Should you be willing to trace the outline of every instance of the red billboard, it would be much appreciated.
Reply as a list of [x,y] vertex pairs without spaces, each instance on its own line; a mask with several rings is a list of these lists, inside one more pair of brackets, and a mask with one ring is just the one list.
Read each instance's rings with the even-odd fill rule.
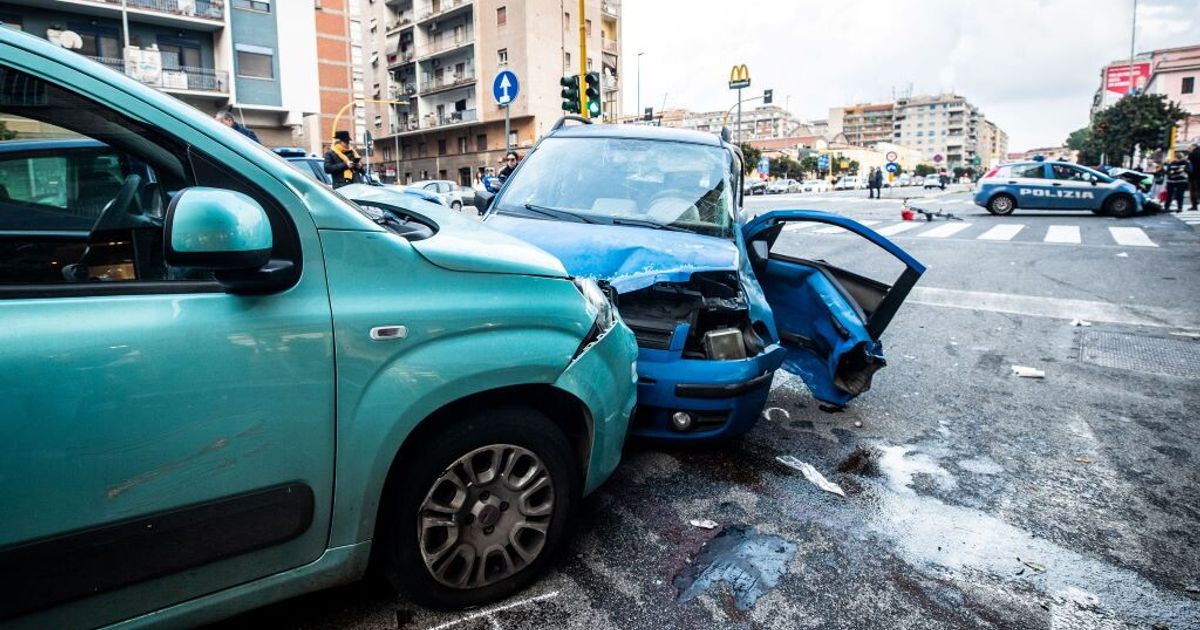
[[1117,94],[1124,95],[1130,92],[1131,86],[1140,92],[1144,91],[1150,77],[1151,62],[1140,62],[1132,64],[1110,66],[1106,69],[1105,80],[1105,90]]

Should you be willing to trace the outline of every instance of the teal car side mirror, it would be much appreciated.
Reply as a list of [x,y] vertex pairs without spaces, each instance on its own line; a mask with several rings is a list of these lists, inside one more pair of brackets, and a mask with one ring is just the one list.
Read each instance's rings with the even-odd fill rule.
[[164,253],[167,264],[209,271],[248,271],[260,269],[269,262],[273,243],[272,232],[268,216],[260,204],[249,196],[235,191],[203,187],[192,187],[179,192],[171,202],[166,213],[164,229]]

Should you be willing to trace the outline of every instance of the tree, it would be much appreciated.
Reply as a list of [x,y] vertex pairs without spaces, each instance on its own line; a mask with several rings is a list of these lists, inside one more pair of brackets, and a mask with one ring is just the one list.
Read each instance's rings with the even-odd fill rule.
[[914,174],[919,177],[923,177],[932,174],[937,173],[936,168],[931,165],[922,163],[917,165],[914,169]]
[[744,161],[744,169],[746,173],[748,173],[756,169],[757,165],[761,158],[761,151],[758,149],[748,144],[744,144],[739,145],[743,155]]
[[1089,149],[1102,153],[1110,163],[1126,156],[1136,161],[1135,148],[1139,146],[1145,151],[1159,148],[1164,131],[1187,116],[1187,112],[1174,103],[1168,101],[1164,95],[1152,94],[1139,94],[1124,97],[1108,108],[1097,113],[1092,121],[1091,132],[1092,143]]
[[783,178],[797,178],[801,176],[802,170],[800,163],[786,156],[782,156],[769,159],[770,167],[769,173],[773,176]]
[[1083,164],[1100,164],[1101,151],[1097,148],[1091,127],[1084,127],[1071,133],[1064,144],[1067,148],[1078,152],[1078,161]]
[[818,157],[810,155],[801,159],[799,163],[801,172],[805,174],[819,172],[819,166]]
[[17,136],[17,132],[8,129],[4,121],[0,121],[0,141],[4,141],[13,139]]

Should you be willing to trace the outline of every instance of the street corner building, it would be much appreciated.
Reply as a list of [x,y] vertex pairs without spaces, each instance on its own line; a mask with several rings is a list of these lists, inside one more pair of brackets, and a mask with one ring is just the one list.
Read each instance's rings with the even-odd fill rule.
[[[293,0],[0,0],[0,21],[6,27],[28,32],[131,76],[211,115],[230,108],[238,121],[254,131],[266,146],[301,146],[313,151],[320,150],[321,91],[314,70],[318,64],[318,23],[357,0],[324,0],[316,2]],[[18,129],[23,137],[50,136],[55,132],[45,129]]]

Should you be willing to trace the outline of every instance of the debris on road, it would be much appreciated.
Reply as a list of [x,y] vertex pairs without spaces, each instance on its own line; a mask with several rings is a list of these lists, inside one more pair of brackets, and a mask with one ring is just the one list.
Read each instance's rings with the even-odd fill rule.
[[1043,370],[1027,366],[1011,365],[1012,373],[1019,377],[1028,378],[1041,379],[1045,378],[1045,373]]
[[877,462],[880,454],[877,450],[865,447],[860,445],[854,449],[846,459],[839,463],[837,468],[839,472],[868,476],[873,476],[878,474],[879,470]]
[[797,545],[778,536],[760,534],[746,525],[735,525],[729,527],[705,544],[691,566],[687,567],[674,578],[673,584],[679,591],[678,600],[686,603],[707,592],[719,582],[725,582],[732,592],[736,608],[743,611],[748,610],[770,589],[777,585],[796,551]]
[[1038,563],[1030,561],[1022,560],[1018,557],[1017,559],[1020,563],[1038,573],[1046,573],[1046,567]]
[[1088,327],[1093,326],[1091,322],[1077,318],[1071,321],[1070,325],[1074,327]]
[[790,412],[784,408],[778,407],[772,407],[765,409],[762,413],[762,417],[764,420],[771,421],[771,413],[775,411],[782,413],[785,419],[790,419]]
[[1125,252],[1121,252],[1117,254],[1116,253],[1116,257],[1127,258],[1129,255]]
[[834,483],[829,481],[818,471],[813,466],[790,455],[776,456],[777,461],[802,473],[806,479],[824,491],[839,495],[845,498],[845,494],[841,487]]
[[853,425],[857,428],[861,428],[863,425],[864,424],[860,421],[856,420]]
[[707,519],[693,519],[688,522],[690,526],[708,530],[715,529],[719,524],[713,520]]
[[1079,464],[1091,464],[1092,460],[1086,458],[1080,457],[1078,457],[1074,459],[1074,463]]

